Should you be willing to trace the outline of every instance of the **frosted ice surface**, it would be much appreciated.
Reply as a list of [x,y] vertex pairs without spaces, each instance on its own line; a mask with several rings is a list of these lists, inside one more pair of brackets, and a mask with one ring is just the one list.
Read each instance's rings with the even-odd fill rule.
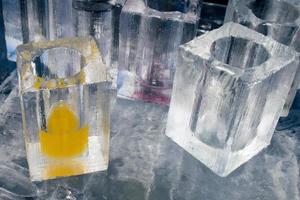
[[36,185],[32,183],[28,177],[28,170],[24,168],[23,167],[13,163],[0,163],[0,198],[4,200],[4,197],[13,199],[17,199],[21,197],[34,197],[38,196],[38,190]]
[[20,166],[13,163],[1,163],[0,166],[0,194],[4,194],[8,197],[17,199],[21,197],[34,197],[38,195],[38,191],[37,186],[30,181],[28,177],[28,170]]
[[[16,183],[10,178],[3,187],[15,194],[0,193],[0,197],[16,200],[16,195],[24,194],[38,194],[38,199],[48,199],[63,196],[73,198],[89,200],[140,200],[144,199],[153,200],[183,199],[190,200],[208,199],[213,200],[227,199],[238,200],[243,199],[247,200],[260,199],[268,200],[281,199],[299,200],[299,184],[300,140],[299,136],[300,130],[300,107],[293,109],[290,114],[289,118],[283,119],[278,126],[278,130],[274,135],[270,146],[226,178],[220,178],[165,136],[164,131],[168,108],[163,106],[119,99],[116,102],[112,117],[111,137],[110,164],[107,172],[103,172],[36,183],[37,193],[35,186],[28,182],[28,170],[17,170],[16,174],[22,173],[22,185],[23,189],[14,190],[6,185]],[[5,161],[10,161],[23,168],[27,168],[22,133],[14,131],[21,128],[21,121],[17,114],[21,112],[14,106],[20,104],[16,93],[6,99],[11,99],[3,106],[7,108],[5,117],[1,116],[1,120],[7,118],[6,122],[13,121],[10,125],[1,125],[0,132],[0,140],[13,147],[8,149],[0,144],[0,160],[3,161],[5,154]],[[6,166],[1,163],[0,168]],[[300,102],[299,97],[296,102]],[[3,153],[9,151],[9,154]]]
[[62,199],[71,200],[75,200],[82,199],[82,195],[79,193],[69,188],[66,188],[62,186],[58,186],[53,193],[50,199],[51,200],[57,200]]

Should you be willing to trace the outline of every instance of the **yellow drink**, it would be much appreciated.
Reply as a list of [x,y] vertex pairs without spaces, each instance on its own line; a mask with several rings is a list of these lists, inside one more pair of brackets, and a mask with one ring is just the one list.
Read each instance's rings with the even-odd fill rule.
[[79,118],[76,115],[71,109],[67,103],[60,102],[53,107],[51,111],[47,120],[47,124],[48,130],[47,132],[41,130],[39,133],[41,148],[42,152],[47,156],[57,158],[68,158],[73,157],[80,154],[84,152],[87,147],[88,143],[88,135],[89,129],[88,125],[84,125],[84,126],[80,128]]

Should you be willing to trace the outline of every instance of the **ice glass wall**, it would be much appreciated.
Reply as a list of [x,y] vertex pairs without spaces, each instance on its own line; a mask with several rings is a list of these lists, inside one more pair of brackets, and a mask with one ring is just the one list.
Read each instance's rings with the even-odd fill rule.
[[120,20],[120,35],[118,86],[119,90],[118,95],[122,97],[133,99],[138,99],[163,104],[169,104],[173,80],[177,57],[177,51],[180,44],[187,42],[196,36],[197,23],[201,1],[170,0],[166,1],[150,0],[146,1],[140,0],[128,0],[125,4],[122,10]]
[[118,48],[118,40],[119,18],[121,10],[121,4],[112,3],[109,1],[99,1],[91,0],[93,1],[83,0],[73,0],[73,20],[74,30],[77,36],[85,36],[90,35],[94,37],[100,49],[104,63],[108,66],[110,66],[111,74],[115,79],[117,75]]
[[[226,22],[231,21],[244,25],[274,39],[282,44],[287,45],[293,47],[296,51],[300,52],[300,1],[296,3],[298,1],[288,0],[281,0],[283,1],[275,0],[231,0],[228,5],[225,20]],[[296,73],[295,77],[285,104],[283,109],[282,116],[287,116],[290,108],[293,102],[297,89],[300,84],[300,66],[299,69]]]
[[220,28],[203,35],[180,47],[179,62],[176,71],[172,96],[166,129],[166,133],[169,137],[212,170],[221,176],[225,176],[244,163],[269,144],[273,133],[292,82],[291,78],[296,70],[299,58],[295,52],[271,39],[243,26],[233,23],[227,23]]
[[107,69],[100,59],[100,53],[95,42],[92,38],[77,38],[73,39],[56,40],[49,42],[41,42],[22,45],[17,48],[17,58],[23,126],[24,134],[31,179],[35,181],[40,180],[86,173],[107,169],[108,164],[110,121],[110,104],[113,93],[110,80],[107,76]]

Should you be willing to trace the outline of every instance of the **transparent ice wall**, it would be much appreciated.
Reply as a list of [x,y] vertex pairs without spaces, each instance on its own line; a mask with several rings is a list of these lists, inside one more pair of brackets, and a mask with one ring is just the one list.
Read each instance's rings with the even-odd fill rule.
[[119,52],[118,95],[125,98],[138,99],[163,104],[169,104],[177,56],[177,52],[179,45],[187,42],[196,36],[196,32],[199,13],[201,5],[201,1],[189,1],[180,0],[166,1],[150,0],[146,1],[140,0],[128,0],[125,4],[122,10],[120,20],[120,37]]
[[[274,39],[282,44],[287,45],[293,47],[296,51],[300,52],[300,1],[290,0],[281,0],[283,1],[275,0],[231,0],[228,5],[225,20],[225,22],[232,21],[246,26]],[[300,84],[300,65],[298,71],[297,71],[287,99],[283,109],[282,116],[287,116],[289,112],[290,108],[292,104],[298,88]]]
[[73,23],[75,30],[77,36],[83,36],[90,35],[94,37],[100,49],[104,63],[111,68],[112,76],[116,78],[117,63],[118,55],[118,40],[119,18],[121,9],[121,5],[115,2],[107,1],[100,1],[74,0],[73,3]]
[[16,60],[16,55],[15,50],[18,45],[28,42],[32,40],[38,40],[44,37],[44,22],[42,14],[44,6],[44,1],[36,0],[21,1],[19,0],[2,0],[2,6],[3,16],[5,28],[5,35],[7,51],[7,58],[14,61]]
[[18,45],[32,41],[38,41],[44,39],[54,40],[60,38],[91,35],[95,38],[102,53],[103,59],[106,65],[110,66],[114,63],[114,68],[116,68],[118,50],[115,48],[118,38],[116,33],[118,25],[118,19],[120,12],[120,8],[119,4],[110,1],[82,0],[27,0],[23,1],[19,0],[3,0],[3,11],[6,34],[6,39],[8,51],[8,58],[15,61],[15,49]]
[[110,106],[114,92],[111,88],[111,81],[107,73],[107,69],[101,60],[101,57],[95,41],[91,38],[74,38],[24,44],[17,48],[18,59],[17,57],[23,127],[24,134],[31,179],[35,181],[56,178],[56,177],[76,175],[107,169],[108,164],[110,122]]
[[37,41],[45,39],[51,39],[51,40],[63,37],[70,37],[75,36],[72,20],[72,0],[65,0],[63,1],[55,0],[4,0],[2,1],[3,7],[3,15],[5,27],[5,31],[7,51],[7,58],[13,61],[16,61],[16,55],[15,51],[17,46],[32,41]]
[[176,71],[172,96],[166,130],[166,135],[220,176],[225,176],[250,159],[269,144],[293,79],[291,79],[297,69],[299,59],[296,53],[287,47],[246,27],[233,23],[227,23],[220,28],[203,35],[180,47],[179,56],[179,61]]

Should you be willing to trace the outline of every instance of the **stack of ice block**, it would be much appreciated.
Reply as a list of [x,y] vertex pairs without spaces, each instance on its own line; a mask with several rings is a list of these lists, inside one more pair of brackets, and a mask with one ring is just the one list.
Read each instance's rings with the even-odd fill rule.
[[187,42],[196,36],[197,22],[201,5],[201,1],[195,0],[191,1],[177,0],[147,0],[128,0],[125,4],[122,10],[120,20],[119,70],[118,77],[119,96],[132,99],[138,99],[163,104],[169,104],[172,88],[173,80],[177,57],[177,52],[179,45]]
[[[300,1],[296,0],[231,0],[228,6],[225,19],[225,22],[232,21],[241,24],[257,31],[267,36],[271,37],[282,44],[287,45],[293,48],[300,53]],[[299,67],[290,90],[290,92],[283,109],[282,116],[287,116],[294,99],[297,89],[300,84],[300,67]]]
[[277,123],[299,62],[299,57],[292,49],[241,25],[233,23],[227,23],[220,28],[203,35],[180,47],[179,59],[175,77],[172,97],[166,130],[166,134],[187,151],[219,175],[225,176],[244,163],[269,144]]

